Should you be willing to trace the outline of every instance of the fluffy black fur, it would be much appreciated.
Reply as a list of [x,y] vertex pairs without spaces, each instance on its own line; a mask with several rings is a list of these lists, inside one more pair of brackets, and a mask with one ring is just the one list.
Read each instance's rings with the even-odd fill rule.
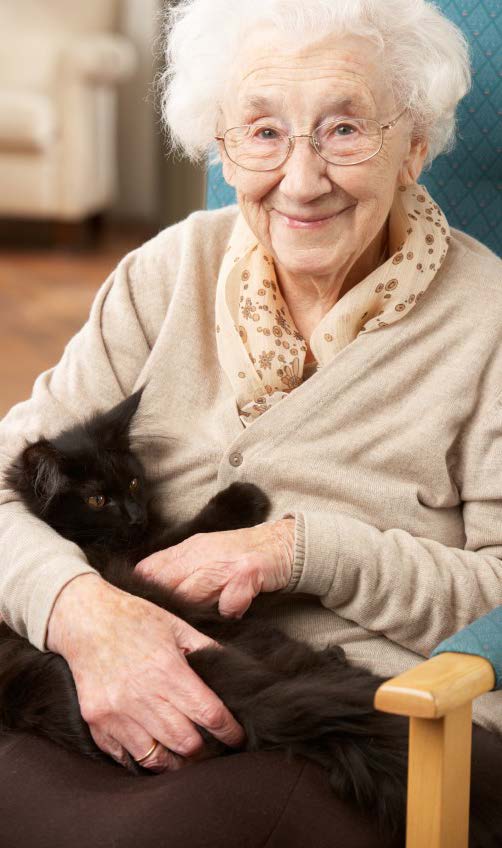
[[[129,442],[129,427],[141,397],[141,390],[105,414],[96,415],[86,423],[61,433],[58,437],[28,445],[7,472],[7,483],[20,494],[28,508],[64,536],[80,545],[93,566],[113,585],[165,608],[220,643],[225,650],[203,649],[187,656],[188,663],[220,697],[246,730],[245,751],[280,750],[312,759],[328,770],[334,792],[374,818],[384,835],[401,840],[404,826],[408,731],[407,720],[374,711],[373,695],[383,679],[349,665],[337,645],[319,652],[254,618],[251,610],[243,620],[224,620],[216,613],[182,603],[134,572],[134,565],[145,556],[197,533],[251,526],[265,519],[270,504],[264,493],[252,484],[235,483],[215,496],[192,521],[172,527],[153,510],[151,488]],[[103,758],[81,716],[74,682],[66,661],[59,655],[41,652],[2,624],[0,628],[0,727],[3,732],[26,731],[42,734],[69,749],[97,759]],[[210,754],[218,755],[232,752],[201,728]],[[88,505],[97,495],[106,499],[105,506]],[[144,772],[130,759],[130,771]]]

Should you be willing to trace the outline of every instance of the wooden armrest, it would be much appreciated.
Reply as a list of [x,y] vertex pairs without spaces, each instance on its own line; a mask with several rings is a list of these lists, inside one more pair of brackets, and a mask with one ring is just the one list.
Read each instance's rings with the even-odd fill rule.
[[382,684],[377,691],[374,702],[377,710],[410,717],[410,730],[406,848],[467,848],[469,836],[469,799],[472,720],[472,700],[495,686],[495,673],[487,659],[465,654],[443,653]]
[[385,712],[419,718],[437,719],[470,702],[480,695],[493,689],[495,682],[495,673],[489,661],[481,657],[454,653],[443,653],[380,685],[375,697],[375,708]]

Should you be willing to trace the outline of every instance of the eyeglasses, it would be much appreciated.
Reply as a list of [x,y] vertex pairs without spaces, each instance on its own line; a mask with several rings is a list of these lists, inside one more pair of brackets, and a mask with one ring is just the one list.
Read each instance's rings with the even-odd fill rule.
[[359,164],[372,158],[380,152],[383,144],[383,132],[393,128],[404,114],[405,109],[394,120],[386,124],[381,124],[374,120],[342,116],[322,123],[310,134],[289,135],[284,131],[268,123],[255,124],[235,127],[226,130],[222,136],[216,136],[215,140],[223,141],[226,153],[232,162],[247,170],[260,172],[273,170],[283,165],[292,152],[296,138],[308,138],[315,152],[328,163],[343,166]]

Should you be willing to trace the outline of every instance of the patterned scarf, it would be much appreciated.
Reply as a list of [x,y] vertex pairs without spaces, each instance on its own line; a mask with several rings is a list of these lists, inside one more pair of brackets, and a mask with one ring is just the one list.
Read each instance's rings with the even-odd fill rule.
[[[278,284],[272,257],[262,248],[243,217],[239,214],[220,269],[216,295],[216,329],[219,360],[233,387],[241,420],[246,426],[302,383],[307,344],[295,326]],[[450,240],[449,226],[443,213],[423,186],[399,187],[390,213],[389,224],[390,258],[347,292],[322,319],[311,336],[310,346],[320,368],[360,334],[372,332],[403,318],[419,301],[434,278],[445,258]]]

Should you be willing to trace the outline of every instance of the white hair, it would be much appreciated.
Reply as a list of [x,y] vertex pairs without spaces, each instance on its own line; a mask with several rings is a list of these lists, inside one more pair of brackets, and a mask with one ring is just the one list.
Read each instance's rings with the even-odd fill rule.
[[379,47],[398,108],[407,108],[412,119],[414,137],[427,138],[429,143],[428,162],[452,148],[455,138],[457,105],[470,88],[471,77],[468,44],[461,31],[428,0],[248,0],[181,0],[166,11],[164,46],[166,70],[158,77],[163,121],[167,130],[172,152],[180,151],[194,161],[203,160],[212,147],[230,70],[248,31],[257,26],[269,24],[298,40],[298,47],[320,40],[330,33],[358,35],[370,40]]

